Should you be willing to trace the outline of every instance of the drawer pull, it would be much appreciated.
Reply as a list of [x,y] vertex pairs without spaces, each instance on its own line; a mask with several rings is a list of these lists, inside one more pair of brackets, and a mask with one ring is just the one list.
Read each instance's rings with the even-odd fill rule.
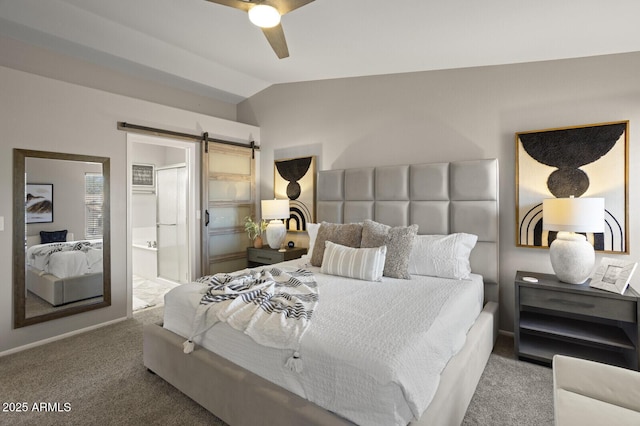
[[550,302],[554,302],[559,303],[564,305],[575,306],[586,308],[593,308],[596,306],[593,304],[585,303],[573,301],[566,300],[564,299],[551,298],[547,300]]
[[257,257],[257,259],[271,260],[270,259],[270,257],[260,256],[259,255],[255,257]]

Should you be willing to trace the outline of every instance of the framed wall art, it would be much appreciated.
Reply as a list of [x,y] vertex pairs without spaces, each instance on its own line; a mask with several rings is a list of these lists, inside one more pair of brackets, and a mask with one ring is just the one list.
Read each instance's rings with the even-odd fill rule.
[[288,198],[290,206],[290,217],[287,221],[287,229],[290,231],[306,231],[306,223],[315,223],[316,160],[315,156],[304,157],[274,161],[274,192],[275,198],[280,199]]
[[53,223],[53,184],[44,184],[26,183],[25,206],[26,222],[27,224],[38,223]]
[[153,164],[132,164],[132,186],[135,191],[155,191],[155,168]]
[[605,199],[605,233],[585,234],[597,251],[616,253],[628,253],[628,121],[622,121],[516,133],[516,245],[522,247],[548,247],[555,238],[556,232],[543,230],[543,218],[542,201],[548,198],[585,197],[597,197]]

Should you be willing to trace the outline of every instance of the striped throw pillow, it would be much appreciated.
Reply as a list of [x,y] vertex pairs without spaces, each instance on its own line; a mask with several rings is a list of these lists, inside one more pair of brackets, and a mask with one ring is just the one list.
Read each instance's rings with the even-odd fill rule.
[[353,248],[326,241],[325,244],[325,250],[321,267],[321,273],[346,277],[370,281],[381,281],[384,268],[387,248],[384,246],[373,248]]

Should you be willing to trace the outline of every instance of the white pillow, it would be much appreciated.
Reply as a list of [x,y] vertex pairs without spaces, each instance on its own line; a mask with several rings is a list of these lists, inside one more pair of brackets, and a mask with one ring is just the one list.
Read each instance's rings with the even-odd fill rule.
[[316,223],[306,223],[306,229],[308,233],[309,239],[309,243],[308,247],[307,254],[302,257],[307,258],[311,258],[317,235],[320,224]]
[[325,250],[321,267],[321,273],[365,280],[370,281],[381,281],[383,273],[387,248],[384,246],[373,248],[353,248],[337,244],[330,241],[325,241]]
[[464,233],[456,233],[447,235],[420,235],[416,236],[409,263],[409,273],[413,275],[425,275],[445,278],[462,279],[468,279],[471,273],[471,269],[469,260],[470,254],[476,243],[478,238],[476,235]]

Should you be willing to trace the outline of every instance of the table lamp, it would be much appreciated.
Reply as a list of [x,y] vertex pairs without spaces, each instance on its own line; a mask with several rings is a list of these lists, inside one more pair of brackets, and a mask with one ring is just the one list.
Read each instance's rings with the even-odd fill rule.
[[289,199],[281,200],[275,199],[273,200],[261,200],[262,218],[265,220],[270,220],[266,229],[266,235],[269,246],[273,249],[279,249],[279,251],[286,251],[281,247],[287,232],[285,225],[281,219],[286,219],[290,217]]
[[595,252],[593,247],[584,236],[575,232],[604,233],[604,198],[577,198],[571,197],[569,198],[543,199],[543,230],[558,231],[557,237],[550,246],[550,258],[553,269],[558,279],[563,282],[574,284],[582,284],[588,279],[592,272],[595,261]]

